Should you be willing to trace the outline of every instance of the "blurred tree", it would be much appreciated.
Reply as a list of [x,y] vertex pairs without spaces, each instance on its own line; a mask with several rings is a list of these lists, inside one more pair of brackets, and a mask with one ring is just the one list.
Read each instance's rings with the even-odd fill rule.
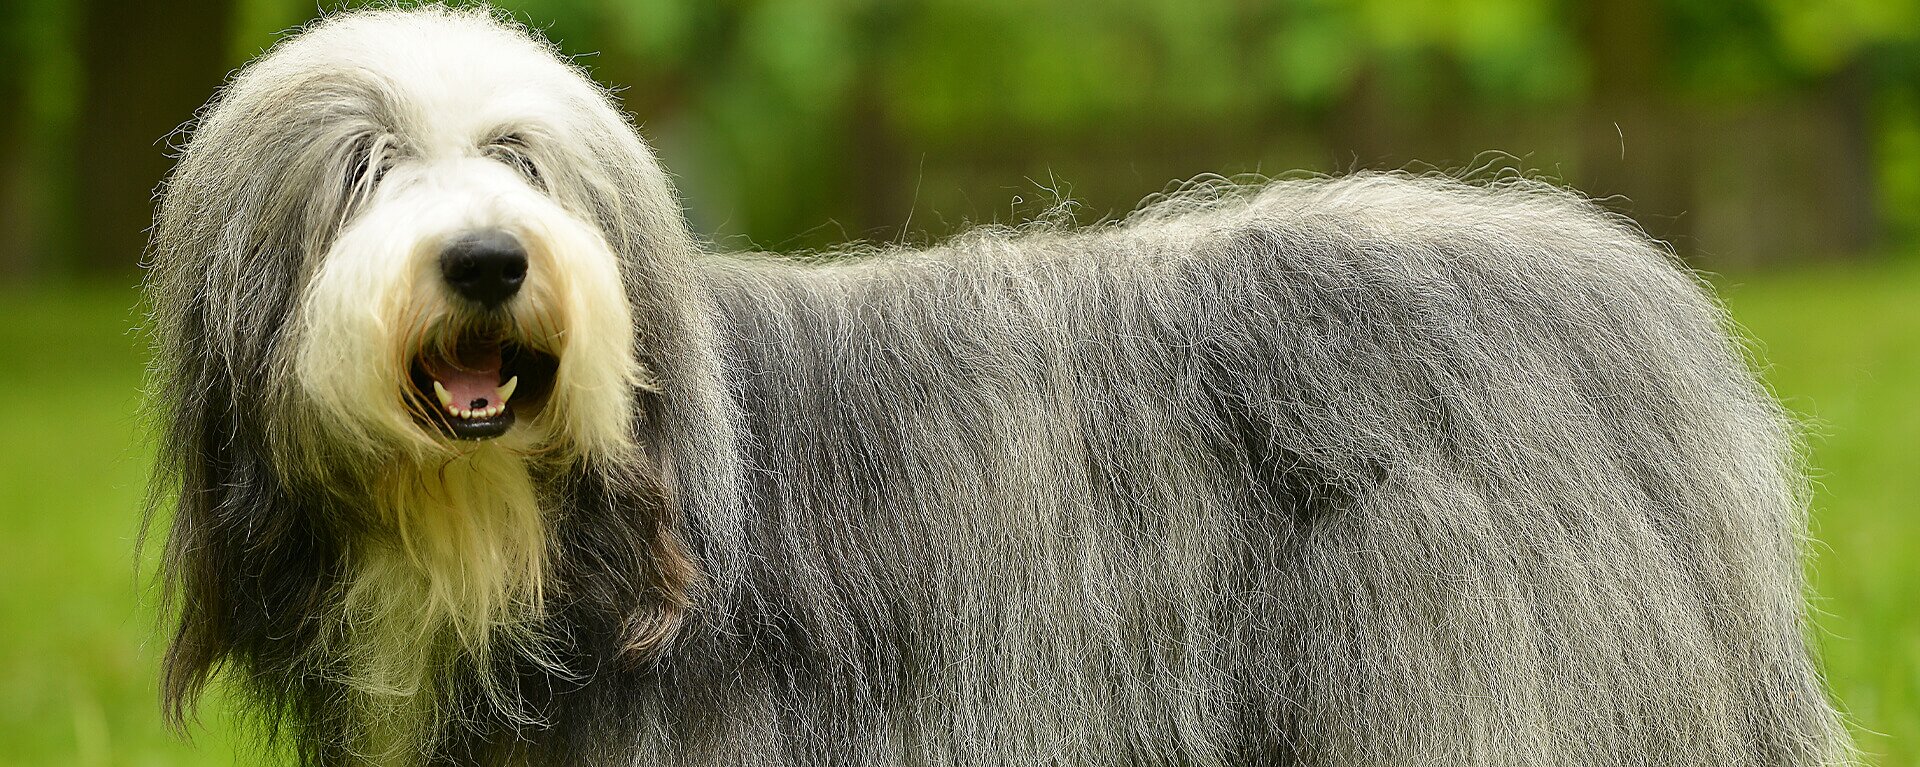
[[1588,110],[1580,130],[1586,145],[1580,168],[1585,191],[1601,196],[1618,194],[1630,201],[1637,219],[1654,237],[1691,244],[1692,217],[1687,215],[1693,198],[1691,144],[1695,138],[1687,123],[1688,117],[1672,100],[1670,83],[1663,76],[1673,70],[1666,54],[1673,46],[1665,10],[1658,0],[1613,0],[1585,5],[1581,19],[1590,68]]
[[77,124],[77,196],[72,209],[85,221],[78,229],[76,262],[88,272],[129,273],[134,269],[145,247],[145,232],[152,220],[151,195],[171,165],[167,143],[177,127],[184,125],[220,82],[229,65],[228,50],[235,7],[232,0],[199,0],[177,3],[142,0],[88,0],[83,9],[81,30],[83,89]]
[[[781,0],[498,0],[513,15],[546,33],[617,91],[676,174],[696,226],[727,241],[793,249],[823,247],[848,237],[935,239],[966,223],[1028,218],[1071,196],[1082,219],[1122,213],[1173,181],[1211,172],[1481,167],[1489,162],[1536,169],[1603,196],[1702,264],[1729,269],[1872,250],[1892,234],[1920,239],[1920,103],[1920,0]],[[83,97],[68,141],[60,134],[59,81],[35,76],[65,52],[58,44],[7,42],[0,95],[42,104],[0,119],[0,134],[76,158],[0,163],[0,195],[13,195],[0,239],[0,274],[18,273],[38,250],[20,238],[37,237],[65,256],[41,262],[115,271],[132,265],[147,221],[148,194],[166,165],[160,140],[212,91],[219,72],[315,12],[304,0],[218,0],[168,5],[122,0],[87,0],[76,23]],[[78,164],[77,181],[62,195],[63,164]],[[60,4],[28,0],[29,16]]]
[[[27,29],[24,3],[19,0],[4,0],[0,5],[0,68],[0,147],[26,147],[32,113],[26,108],[30,67],[26,41],[20,38],[21,31]],[[16,160],[0,165],[0,280],[19,279],[29,272],[36,222],[32,214],[30,164]]]

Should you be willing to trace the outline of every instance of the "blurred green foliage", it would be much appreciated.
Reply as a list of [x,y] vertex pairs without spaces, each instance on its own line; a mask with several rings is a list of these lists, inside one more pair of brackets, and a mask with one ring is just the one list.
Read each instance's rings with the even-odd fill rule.
[[[1031,217],[1070,197],[1084,219],[1122,214],[1172,182],[1208,173],[1336,172],[1358,168],[1517,166],[1561,179],[1606,198],[1702,265],[1728,270],[1897,250],[1920,236],[1920,0],[728,0],[505,0],[499,6],[547,34],[619,93],[679,179],[697,228],[732,246],[822,248],[846,238],[925,240],[970,223]],[[15,115],[25,152],[7,157],[28,236],[0,233],[0,277],[130,269],[145,220],[100,203],[149,190],[163,165],[92,175],[67,173],[99,143],[126,142],[157,157],[166,129],[184,122],[221,76],[315,14],[314,4],[292,0],[203,0],[179,5],[225,24],[225,64],[205,70],[188,103],[117,100],[161,115],[127,115],[127,135],[79,130],[88,104],[137,85],[102,61],[101,41],[150,46],[154,62],[179,54],[167,33],[116,27],[116,12],[151,5],[144,0],[27,1],[6,12],[5,41],[24,78]]]

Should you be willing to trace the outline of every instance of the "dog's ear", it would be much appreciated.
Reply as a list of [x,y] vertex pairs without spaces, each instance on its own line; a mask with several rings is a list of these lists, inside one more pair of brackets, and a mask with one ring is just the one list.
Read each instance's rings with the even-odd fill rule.
[[177,621],[164,659],[161,693],[163,711],[170,726],[183,731],[206,684],[224,667],[249,675],[249,689],[267,696],[288,695],[301,688],[301,658],[314,642],[326,591],[334,581],[337,552],[317,510],[304,508],[273,473],[263,452],[237,448],[261,442],[234,410],[232,389],[218,374],[199,378],[197,391],[170,391],[159,460],[151,488],[149,525],[171,510],[161,570],[163,613]]
[[[155,466],[148,487],[147,510],[141,536],[143,542],[157,524],[165,524],[164,554],[159,570],[162,620],[175,620],[163,663],[160,694],[164,720],[182,735],[207,682],[233,649],[229,631],[219,623],[233,597],[223,574],[231,568],[231,551],[217,534],[215,521],[228,468],[218,455],[201,452],[210,446],[223,451],[233,441],[219,434],[231,428],[232,410],[215,400],[231,391],[230,377],[222,374],[204,345],[206,302],[195,292],[185,292],[165,278],[170,276],[157,258],[148,280],[149,333],[153,334],[155,362],[148,384],[147,405],[160,433]],[[169,287],[188,298],[185,306],[166,302]],[[160,247],[161,254],[177,261],[191,254],[169,253]]]
[[172,480],[156,479],[155,485],[175,485],[167,490],[157,490],[149,514],[149,525],[162,506],[171,502],[173,514],[161,571],[163,598],[162,615],[177,615],[162,667],[161,700],[164,719],[170,727],[183,734],[197,701],[213,673],[231,650],[227,631],[213,622],[227,611],[218,606],[230,599],[220,582],[221,561],[225,556],[218,541],[208,537],[206,523],[212,490],[206,477],[210,473],[205,466],[180,466]]
[[151,418],[160,431],[157,462],[149,488],[147,527],[165,525],[166,540],[160,573],[166,614],[177,620],[164,664],[161,694],[167,720],[182,728],[211,676],[224,666],[238,666],[251,675],[281,673],[299,666],[283,657],[307,649],[297,641],[317,623],[315,590],[326,588],[334,562],[322,520],[286,489],[269,464],[268,419],[274,394],[263,382],[285,379],[274,362],[292,311],[307,230],[268,213],[273,199],[258,172],[273,162],[239,163],[192,147],[233,145],[247,135],[244,126],[210,127],[204,120],[170,178],[158,209],[147,262],[146,297],[154,360],[146,395]]

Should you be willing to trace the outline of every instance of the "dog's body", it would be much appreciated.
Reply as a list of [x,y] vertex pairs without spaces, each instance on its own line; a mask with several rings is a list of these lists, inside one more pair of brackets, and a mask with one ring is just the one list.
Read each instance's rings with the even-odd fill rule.
[[[685,229],[663,173],[601,92],[525,34],[483,13],[428,9],[343,16],[282,45],[235,81],[203,120],[170,186],[156,227],[153,290],[168,434],[162,487],[178,495],[168,568],[183,614],[167,672],[175,713],[225,664],[311,764],[1038,765],[1812,765],[1849,758],[1802,635],[1801,485],[1786,423],[1725,335],[1722,311],[1633,227],[1545,184],[1374,176],[1199,189],[1094,230],[979,230],[927,251],[876,251],[820,263],[707,253]],[[478,288],[471,269],[482,262],[523,266]]]

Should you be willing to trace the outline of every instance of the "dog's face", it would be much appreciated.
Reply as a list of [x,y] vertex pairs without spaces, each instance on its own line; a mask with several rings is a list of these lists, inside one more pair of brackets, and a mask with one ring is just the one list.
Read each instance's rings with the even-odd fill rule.
[[575,133],[608,120],[599,91],[536,42],[475,17],[433,17],[431,34],[410,34],[406,23],[355,28],[356,18],[309,32],[257,64],[235,87],[244,91],[248,76],[280,84],[273,97],[302,107],[263,111],[265,119],[299,122],[297,126],[255,125],[255,132],[300,131],[299,172],[259,168],[282,179],[269,193],[284,205],[305,205],[309,235],[293,273],[298,283],[281,353],[291,385],[271,394],[281,432],[332,443],[300,460],[336,462],[346,453],[381,462],[397,452],[428,462],[481,449],[559,457],[620,448],[626,443],[634,390],[644,379],[633,354],[633,323],[619,259],[602,232],[592,179],[603,158],[581,153],[593,143]]
[[[453,656],[483,669],[508,656],[556,669],[545,626],[555,525],[585,517],[578,498],[620,499],[621,514],[595,520],[596,542],[631,542],[605,561],[639,557],[597,607],[635,653],[672,633],[693,574],[672,534],[664,471],[638,443],[655,437],[638,414],[664,412],[700,342],[685,271],[697,251],[664,172],[608,94],[536,36],[487,9],[428,6],[347,13],[320,21],[247,66],[201,114],[160,199],[148,280],[156,346],[154,383],[165,431],[158,485],[178,490],[168,556],[171,586],[184,595],[182,629],[168,660],[167,696],[176,714],[230,654],[302,642],[359,698],[357,717],[373,731],[403,733],[428,727],[420,722],[392,724]],[[509,717],[518,716],[510,685],[483,691]],[[349,745],[386,751],[406,745],[398,736]]]

